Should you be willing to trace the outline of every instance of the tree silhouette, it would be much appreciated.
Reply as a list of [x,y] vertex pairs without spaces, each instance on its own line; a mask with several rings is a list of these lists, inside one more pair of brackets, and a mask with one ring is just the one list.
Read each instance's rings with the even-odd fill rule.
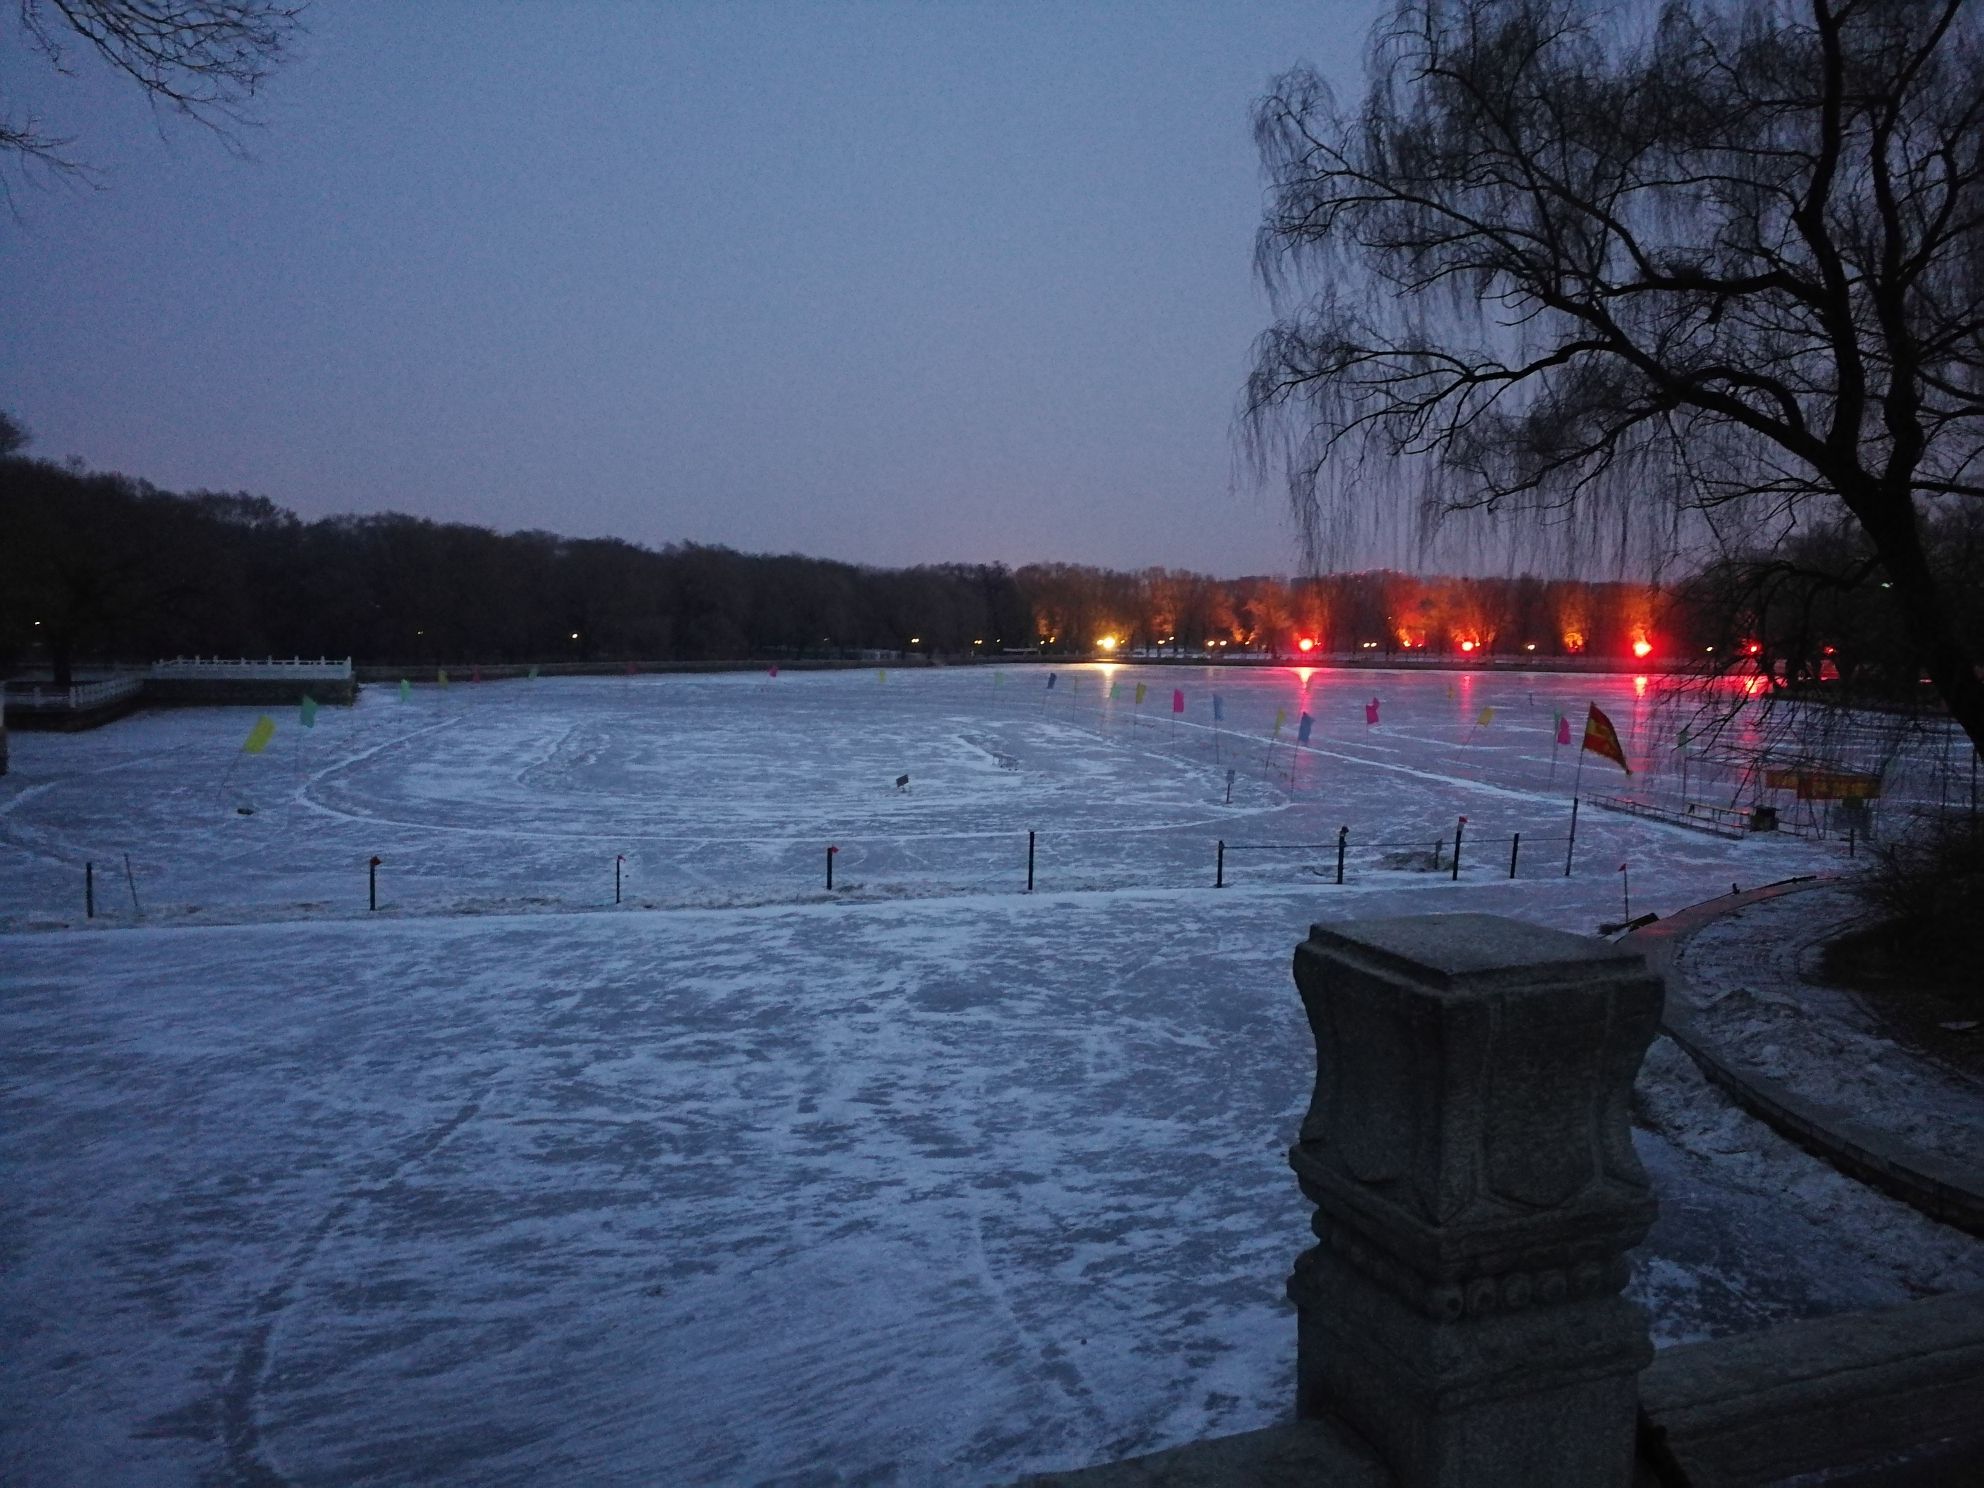
[[1532,533],[1589,543],[1603,533],[1645,557],[1748,551],[1845,516],[1865,538],[1866,579],[1890,582],[1914,656],[1970,739],[1984,745],[1984,686],[1923,540],[1941,509],[1984,499],[1984,15],[1968,0],[1673,0],[1654,15],[1586,0],[1405,0],[1375,36],[1369,93],[1356,113],[1340,109],[1314,72],[1288,72],[1256,106],[1254,126],[1271,187],[1257,255],[1279,318],[1259,340],[1243,408],[1259,468],[1281,463],[1312,552],[1370,512],[1374,490],[1418,493],[1423,517],[1467,508],[1537,519]]
[[[232,142],[235,130],[249,122],[246,110],[270,74],[286,60],[301,26],[301,6],[274,0],[19,0],[19,26],[26,43],[59,71],[68,71],[72,54],[88,52],[135,83],[157,107],[199,123]],[[52,134],[34,117],[0,116],[0,150],[20,164],[32,160],[59,172],[78,172],[83,166],[69,151],[73,138]]]

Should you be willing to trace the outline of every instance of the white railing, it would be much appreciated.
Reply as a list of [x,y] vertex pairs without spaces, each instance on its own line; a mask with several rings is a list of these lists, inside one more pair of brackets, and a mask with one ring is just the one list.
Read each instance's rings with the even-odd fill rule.
[[143,690],[145,678],[137,676],[123,676],[109,679],[79,683],[65,689],[38,683],[10,682],[6,687],[6,703],[22,711],[52,710],[83,710],[103,705],[136,695]]
[[266,658],[259,660],[240,658],[181,658],[154,662],[150,675],[157,680],[318,680],[349,681],[353,676],[352,658],[341,659]]

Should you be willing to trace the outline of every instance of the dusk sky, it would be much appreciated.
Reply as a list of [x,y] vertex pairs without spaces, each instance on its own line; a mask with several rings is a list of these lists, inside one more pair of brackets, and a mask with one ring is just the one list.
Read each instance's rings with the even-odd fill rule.
[[14,217],[0,220],[0,405],[32,429],[32,453],[140,475],[168,489],[246,489],[313,516],[390,509],[510,528],[799,552],[876,563],[1063,560],[1130,568],[1156,563],[1237,575],[1299,566],[1280,491],[1237,482],[1230,426],[1252,339],[1270,319],[1250,263],[1263,192],[1247,112],[1274,73],[1306,60],[1356,92],[1375,0],[1269,4],[319,4],[296,60],[275,75],[242,159],[199,127],[155,116],[137,90],[78,52],[64,78],[5,31],[0,92],[16,114],[30,108],[100,171],[101,191],[9,175]]

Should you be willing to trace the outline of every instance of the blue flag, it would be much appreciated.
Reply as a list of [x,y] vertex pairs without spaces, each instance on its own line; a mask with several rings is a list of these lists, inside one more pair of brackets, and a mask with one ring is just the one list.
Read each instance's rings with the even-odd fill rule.
[[1212,709],[1213,717],[1216,722],[1224,720],[1223,700],[1220,695],[1215,694],[1212,699]]
[[1050,673],[1046,686],[1048,690],[1054,689],[1058,674]]
[[1313,717],[1304,711],[1300,716],[1298,726],[1298,742],[1304,744],[1309,742],[1313,725]]

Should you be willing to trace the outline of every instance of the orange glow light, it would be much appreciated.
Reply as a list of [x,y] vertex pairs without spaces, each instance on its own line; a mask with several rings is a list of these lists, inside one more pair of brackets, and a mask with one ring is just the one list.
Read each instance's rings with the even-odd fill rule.
[[1475,648],[1475,642],[1471,640],[1463,640],[1460,644],[1460,648],[1463,653],[1471,653]]
[[1653,648],[1649,642],[1643,639],[1633,642],[1632,651],[1636,658],[1643,658],[1650,654]]
[[1314,638],[1304,637],[1298,641],[1298,649],[1305,653],[1312,651],[1315,646]]

